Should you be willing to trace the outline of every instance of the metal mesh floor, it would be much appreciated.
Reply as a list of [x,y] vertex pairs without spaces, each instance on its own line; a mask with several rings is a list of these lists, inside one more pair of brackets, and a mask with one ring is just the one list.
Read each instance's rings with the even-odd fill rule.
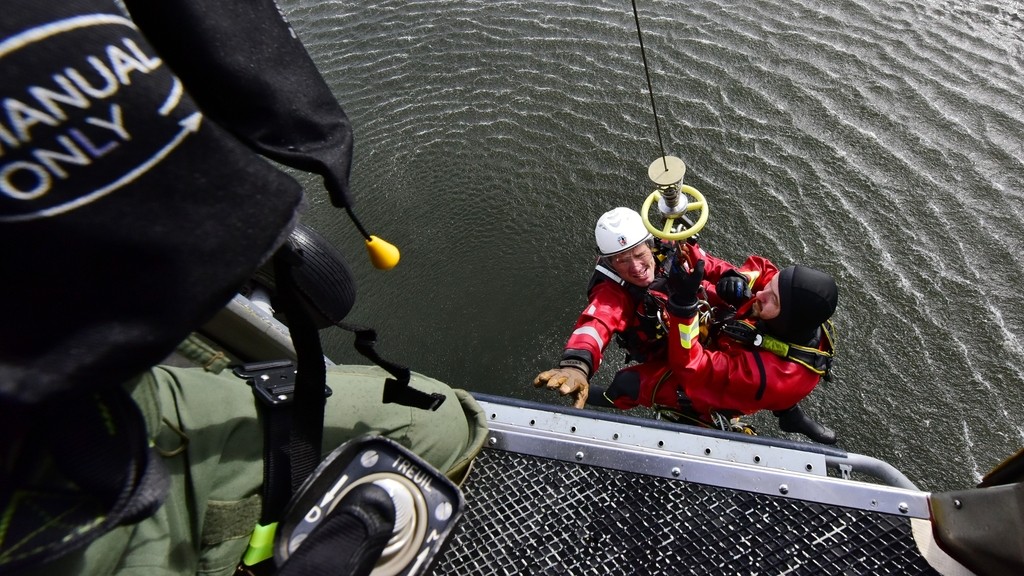
[[553,460],[487,448],[479,456],[463,489],[468,507],[442,555],[433,568],[433,574],[550,574],[554,575],[615,574],[787,574],[902,575],[937,574],[917,551],[908,518],[755,494]]

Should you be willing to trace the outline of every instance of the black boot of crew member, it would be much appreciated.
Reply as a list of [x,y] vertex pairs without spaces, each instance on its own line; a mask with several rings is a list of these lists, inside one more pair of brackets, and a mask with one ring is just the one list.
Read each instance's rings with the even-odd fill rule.
[[798,404],[787,410],[773,412],[779,419],[780,429],[786,432],[800,433],[817,442],[824,444],[834,444],[838,441],[835,432],[817,422],[803,412]]

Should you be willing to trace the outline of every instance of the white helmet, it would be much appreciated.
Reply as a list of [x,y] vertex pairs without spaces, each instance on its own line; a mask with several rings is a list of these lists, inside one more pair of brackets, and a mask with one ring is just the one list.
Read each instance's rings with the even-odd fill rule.
[[601,256],[608,256],[628,250],[651,238],[652,234],[646,228],[639,213],[631,209],[623,207],[618,207],[605,213],[598,219],[595,230],[596,243]]

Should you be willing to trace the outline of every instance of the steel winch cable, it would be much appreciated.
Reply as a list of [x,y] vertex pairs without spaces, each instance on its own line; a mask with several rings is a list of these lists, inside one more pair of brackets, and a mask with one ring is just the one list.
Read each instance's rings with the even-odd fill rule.
[[662,159],[665,164],[665,170],[668,171],[666,154],[661,135],[659,121],[657,113],[648,63],[646,57],[639,18],[637,9],[636,0],[631,0],[632,6],[637,32],[645,74],[647,82],[653,116]]

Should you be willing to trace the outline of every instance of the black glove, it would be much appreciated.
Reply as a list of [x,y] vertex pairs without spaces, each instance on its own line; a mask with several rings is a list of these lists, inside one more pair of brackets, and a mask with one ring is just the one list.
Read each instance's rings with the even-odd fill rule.
[[682,307],[693,306],[697,304],[697,293],[703,280],[705,264],[704,260],[698,260],[692,271],[688,272],[675,260],[671,269],[668,280],[669,295],[674,305]]
[[745,322],[739,321],[731,321],[724,324],[720,329],[720,333],[728,336],[744,344],[751,345],[757,345],[759,333],[757,329],[753,326]]
[[747,283],[748,279],[734,270],[730,270],[719,279],[716,285],[716,291],[718,296],[728,304],[738,307],[751,298],[751,293]]

